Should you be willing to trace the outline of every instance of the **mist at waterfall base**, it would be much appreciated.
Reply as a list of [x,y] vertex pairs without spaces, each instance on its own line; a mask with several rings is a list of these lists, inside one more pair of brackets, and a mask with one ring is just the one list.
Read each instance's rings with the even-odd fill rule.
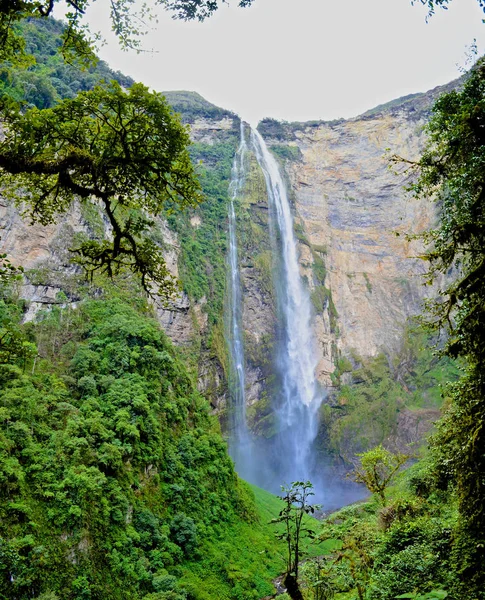
[[251,128],[250,139],[251,148],[264,175],[269,203],[269,226],[273,264],[273,285],[275,290],[278,327],[274,362],[277,393],[273,399],[273,409],[275,420],[275,433],[270,439],[257,438],[248,430],[246,419],[246,410],[242,313],[242,295],[238,261],[238,253],[234,204],[244,187],[246,156],[248,149],[243,122],[241,125],[241,141],[233,163],[229,207],[228,303],[226,307],[226,331],[231,360],[231,372],[229,380],[231,398],[229,450],[241,477],[276,494],[280,493],[282,485],[288,485],[295,481],[311,481],[314,487],[314,501],[329,510],[342,506],[365,496],[365,490],[343,478],[331,460],[318,451],[316,441],[319,425],[318,413],[326,393],[315,378],[318,348],[311,324],[312,309],[308,290],[305,286],[300,275],[291,209],[285,184],[276,161],[258,132]]

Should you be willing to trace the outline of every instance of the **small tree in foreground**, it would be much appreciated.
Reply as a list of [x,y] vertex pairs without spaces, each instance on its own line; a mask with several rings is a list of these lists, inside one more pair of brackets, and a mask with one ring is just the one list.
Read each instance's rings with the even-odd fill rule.
[[302,555],[301,544],[303,536],[313,539],[316,535],[313,530],[305,526],[303,520],[305,515],[312,514],[321,506],[309,504],[309,498],[314,495],[313,486],[310,481],[303,482],[297,481],[288,486],[281,486],[283,495],[279,497],[283,500],[284,506],[277,518],[272,519],[271,523],[284,523],[284,531],[277,534],[278,539],[286,540],[287,548],[287,569],[284,582],[290,597],[294,600],[304,600],[298,585],[298,576],[299,560]]
[[386,500],[385,495],[385,491],[394,476],[403,465],[410,459],[410,455],[398,453],[392,453],[380,445],[370,450],[357,455],[360,459],[360,467],[357,467],[350,475],[353,480],[358,483],[363,483],[371,493],[378,495],[384,505]]

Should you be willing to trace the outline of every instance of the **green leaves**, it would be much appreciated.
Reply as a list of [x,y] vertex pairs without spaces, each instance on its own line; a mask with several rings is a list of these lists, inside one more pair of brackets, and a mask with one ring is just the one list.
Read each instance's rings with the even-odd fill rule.
[[449,334],[444,351],[452,357],[461,357],[465,363],[464,375],[458,382],[448,386],[449,407],[432,440],[432,451],[442,486],[454,485],[458,495],[461,520],[455,532],[454,548],[457,572],[461,578],[460,597],[475,597],[482,593],[485,580],[482,555],[483,533],[485,526],[485,491],[483,485],[485,473],[485,457],[482,450],[485,444],[485,370],[485,92],[485,62],[482,57],[468,74],[461,90],[452,92],[439,98],[428,126],[429,142],[420,162],[421,174],[414,188],[416,196],[436,197],[440,216],[439,225],[424,238],[430,244],[427,258],[431,267],[431,277],[439,277],[444,282],[440,297],[429,303],[428,325]]
[[448,593],[443,590],[432,590],[432,591],[424,594],[414,593],[416,592],[402,594],[396,597],[396,599],[401,599],[426,600],[443,600],[448,597]]
[[[55,309],[41,315],[41,322],[28,324],[31,339],[37,340],[40,354],[55,346],[59,361],[55,364],[41,357],[33,373],[31,357],[25,370],[10,363],[1,366],[0,402],[0,596],[14,595],[21,600],[33,597],[48,589],[62,597],[104,597],[108,593],[113,600],[141,598],[152,592],[162,593],[164,570],[189,558],[197,560],[197,546],[206,542],[211,530],[237,518],[239,501],[234,470],[223,441],[210,418],[206,404],[172,346],[155,321],[117,300],[86,301],[74,309]],[[17,324],[22,314],[11,306],[2,317],[5,325]],[[18,324],[19,332],[25,335],[25,327]],[[0,302],[0,318],[5,307]],[[78,328],[72,332],[72,321]]]
[[370,450],[357,455],[360,460],[360,467],[358,467],[350,474],[353,480],[366,486],[370,492],[378,495],[383,503],[385,502],[385,491],[394,476],[398,471],[411,457],[407,455],[399,453],[394,454],[386,449],[381,445]]
[[284,530],[275,534],[277,538],[286,542],[287,548],[287,575],[294,574],[295,584],[298,587],[298,576],[299,562],[302,555],[302,541],[305,536],[313,540],[316,534],[313,530],[305,526],[304,517],[313,513],[320,508],[320,505],[314,505],[309,502],[310,497],[314,495],[313,486],[310,481],[295,481],[289,486],[283,485],[281,488],[283,495],[279,497],[285,503],[277,518],[272,519],[271,523],[275,524],[282,523],[284,526]]
[[[45,19],[51,15],[56,5],[60,5],[64,11],[64,18],[68,23],[63,35],[62,52],[67,61],[75,61],[86,67],[97,61],[94,51],[96,43],[102,40],[99,34],[92,34],[83,19],[86,11],[91,4],[90,0],[6,0],[0,6],[0,61],[6,60],[20,62],[28,60],[22,38],[16,31],[16,24],[23,19]],[[146,34],[149,21],[155,20],[154,10],[147,3],[137,4],[132,0],[118,0],[110,4],[110,17],[113,30],[123,48],[141,49],[141,38]],[[174,14],[174,18],[202,21],[211,16],[227,0],[156,0],[156,3]],[[239,0],[238,5],[244,7],[251,5],[254,0]]]
[[81,93],[75,99],[65,99],[52,108],[41,110],[34,108],[23,113],[11,105],[5,116],[6,130],[5,140],[0,143],[0,181],[11,198],[27,206],[25,213],[31,220],[46,224],[54,222],[58,214],[67,213],[75,197],[85,202],[95,202],[104,213],[108,224],[105,240],[87,240],[70,249],[78,256],[77,261],[90,273],[101,271],[111,276],[127,268],[140,276],[144,288],[168,297],[177,288],[168,271],[160,248],[146,235],[153,223],[152,219],[160,215],[167,203],[184,208],[197,205],[203,198],[186,148],[190,142],[188,131],[174,116],[163,97],[136,83],[126,92],[114,81],[109,85]]

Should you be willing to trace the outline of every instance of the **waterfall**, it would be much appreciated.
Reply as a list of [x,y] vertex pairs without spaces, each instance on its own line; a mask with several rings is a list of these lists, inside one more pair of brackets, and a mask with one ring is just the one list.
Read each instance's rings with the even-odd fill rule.
[[245,364],[241,314],[242,308],[241,286],[239,269],[235,211],[234,204],[242,189],[245,177],[245,157],[247,149],[243,122],[241,120],[240,143],[233,161],[229,191],[230,198],[228,212],[229,247],[228,260],[228,304],[226,312],[226,334],[228,343],[230,359],[230,370],[229,385],[231,398],[229,452],[234,460],[238,473],[243,477],[251,479],[252,462],[251,457],[251,440],[246,422],[245,371]]
[[273,285],[276,301],[277,321],[274,362],[276,383],[270,392],[275,420],[274,434],[270,439],[257,438],[251,435],[246,422],[245,369],[242,315],[243,301],[241,287],[236,230],[235,203],[243,188],[246,175],[245,158],[249,149],[246,143],[244,126],[241,122],[241,141],[233,162],[228,213],[229,235],[228,270],[228,297],[226,307],[226,333],[231,362],[229,382],[230,392],[229,450],[240,476],[274,493],[280,493],[280,485],[309,479],[314,485],[316,502],[323,502],[326,509],[334,509],[364,496],[365,492],[349,482],[345,482],[334,469],[330,460],[318,454],[314,444],[318,431],[318,412],[326,393],[316,379],[319,351],[312,327],[312,308],[309,291],[300,273],[297,242],[294,231],[294,222],[287,191],[279,166],[259,133],[251,128],[251,148],[264,175],[268,198],[269,230],[273,259]]
[[280,483],[306,479],[315,480],[315,471],[312,461],[312,448],[318,429],[318,413],[324,394],[317,381],[315,373],[318,361],[318,348],[311,324],[312,312],[309,294],[300,274],[293,219],[286,187],[276,160],[270,152],[258,131],[252,129],[251,140],[258,163],[264,174],[269,202],[270,226],[276,258],[274,272],[274,287],[276,292],[279,323],[277,358],[277,369],[281,386],[275,408],[278,421],[278,431],[272,448],[274,477]]

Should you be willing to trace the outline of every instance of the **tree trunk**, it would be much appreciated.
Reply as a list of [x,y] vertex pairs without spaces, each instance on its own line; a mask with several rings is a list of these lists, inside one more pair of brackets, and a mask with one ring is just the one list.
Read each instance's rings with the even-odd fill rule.
[[288,594],[292,600],[304,600],[303,596],[299,588],[297,580],[291,573],[287,573],[287,574],[284,580],[284,585],[286,586]]

